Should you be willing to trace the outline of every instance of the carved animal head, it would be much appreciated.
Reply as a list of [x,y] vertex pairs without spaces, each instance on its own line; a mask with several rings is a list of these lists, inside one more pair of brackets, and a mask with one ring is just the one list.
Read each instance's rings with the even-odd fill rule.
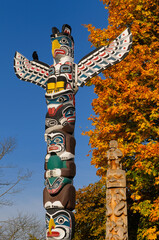
[[65,239],[67,240],[72,239],[73,235],[72,229],[74,229],[75,222],[73,213],[71,211],[67,210],[48,209],[46,215],[46,224],[47,232],[46,230],[47,235],[47,239]]
[[51,40],[52,42],[52,54],[54,59],[60,61],[62,58],[67,56],[73,59],[74,57],[74,41],[72,36],[71,35],[71,27],[69,25],[65,24],[64,24],[62,28],[62,32],[61,32],[55,27],[52,28]]

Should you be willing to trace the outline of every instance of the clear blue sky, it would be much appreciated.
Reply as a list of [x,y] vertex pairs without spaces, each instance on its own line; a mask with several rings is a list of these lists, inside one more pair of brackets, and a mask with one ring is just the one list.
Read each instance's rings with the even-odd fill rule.
[[[61,29],[62,25],[66,23],[72,27],[72,32],[75,42],[75,62],[78,63],[81,58],[93,50],[89,41],[88,43],[88,31],[82,24],[91,24],[98,28],[107,28],[108,21],[107,20],[108,16],[103,4],[98,0],[82,0],[78,1],[74,0],[62,0],[58,1],[52,0],[30,0],[26,1],[20,0],[13,1],[11,0],[1,1],[0,14],[0,73],[1,73],[0,80],[0,107],[1,111],[0,124],[0,139],[11,136],[16,138],[17,142],[17,146],[14,152],[4,159],[3,163],[15,165],[24,172],[28,169],[33,172],[31,180],[23,185],[24,191],[14,196],[10,195],[14,202],[13,207],[4,207],[0,209],[0,221],[14,215],[21,211],[31,213],[41,217],[44,216],[44,210],[42,204],[42,194],[44,186],[44,180],[43,176],[44,170],[44,160],[46,152],[46,144],[44,140],[45,115],[47,111],[43,89],[33,84],[24,82],[19,80],[14,73],[13,64],[14,52],[18,51],[32,61],[32,51],[37,50],[40,60],[51,65],[53,61],[51,53],[51,44],[50,40],[51,28],[55,26]],[[88,145],[89,140],[87,136],[82,136],[80,132],[92,128],[91,122],[86,119],[93,113],[91,105],[92,99],[96,97],[93,91],[93,86],[80,88],[76,96],[76,126],[75,130],[76,146],[76,159],[77,173],[74,182],[76,189],[81,188],[99,179],[96,175],[96,169],[90,164],[91,158],[86,156],[90,148]],[[16,169],[5,170],[4,175],[9,176],[10,179],[14,179]]]

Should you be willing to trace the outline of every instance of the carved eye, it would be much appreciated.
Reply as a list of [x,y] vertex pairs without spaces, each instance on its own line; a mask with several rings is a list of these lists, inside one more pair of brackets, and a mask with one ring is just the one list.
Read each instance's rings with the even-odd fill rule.
[[54,140],[55,145],[56,144],[61,143],[63,143],[63,141],[62,137],[56,137]]
[[68,44],[68,40],[66,38],[62,38],[60,41],[60,43],[64,44]]
[[61,97],[57,100],[60,102],[64,102],[65,99],[63,98],[65,97]]
[[57,103],[58,102],[62,103],[68,101],[69,99],[67,95],[64,95],[60,97],[57,99]]
[[60,216],[62,217],[59,217],[56,221],[57,223],[61,225],[65,223],[67,221],[68,223],[68,220],[64,217]]

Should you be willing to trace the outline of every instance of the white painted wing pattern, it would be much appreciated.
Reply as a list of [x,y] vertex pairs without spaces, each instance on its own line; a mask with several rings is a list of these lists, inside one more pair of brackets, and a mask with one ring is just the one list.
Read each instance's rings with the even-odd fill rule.
[[83,58],[81,60],[78,64],[78,69],[77,76],[78,74],[77,86],[83,86],[88,80],[97,75],[104,70],[110,66],[111,66],[119,62],[125,58],[128,54],[132,45],[132,36],[131,32],[129,28],[128,28],[120,34],[115,40],[108,45],[106,46],[102,46],[96,49],[87,55]]
[[18,78],[24,81],[30,82],[40,86],[45,89],[46,89],[46,83],[48,79],[49,73],[49,65],[46,64],[39,61],[30,61],[21,54],[18,52],[15,53],[14,62],[14,69],[16,74]]

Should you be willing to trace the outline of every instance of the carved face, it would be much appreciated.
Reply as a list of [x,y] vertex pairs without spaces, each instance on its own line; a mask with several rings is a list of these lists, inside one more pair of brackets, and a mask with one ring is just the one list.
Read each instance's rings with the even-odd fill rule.
[[63,152],[65,149],[65,138],[64,134],[63,134],[59,132],[60,133],[53,133],[47,134],[47,141],[48,153],[54,152],[56,153]]
[[52,53],[53,57],[55,60],[58,59],[60,60],[62,57],[68,56],[72,58],[74,57],[74,44],[72,40],[69,36],[65,35],[64,35],[60,34],[62,35],[52,38],[51,37],[52,45]]
[[55,115],[60,108],[64,105],[69,103],[70,104],[74,106],[74,95],[72,91],[71,90],[67,91],[69,90],[65,91],[63,91],[63,93],[54,94],[53,96],[49,98],[49,96],[45,95],[46,97],[46,101],[48,110],[48,114],[52,117],[55,116]]
[[46,234],[47,240],[52,239],[62,240],[63,239],[67,240],[72,239],[72,228],[74,228],[74,217],[73,213],[67,210],[62,210],[52,209],[48,209],[46,215]]
[[70,104],[67,104],[58,109],[57,110],[54,116],[53,117],[49,116],[49,114],[47,113],[45,121],[45,127],[46,129],[52,127],[52,130],[56,129],[56,128],[58,125],[63,126],[69,125],[74,126],[75,122],[75,110],[74,106]]

